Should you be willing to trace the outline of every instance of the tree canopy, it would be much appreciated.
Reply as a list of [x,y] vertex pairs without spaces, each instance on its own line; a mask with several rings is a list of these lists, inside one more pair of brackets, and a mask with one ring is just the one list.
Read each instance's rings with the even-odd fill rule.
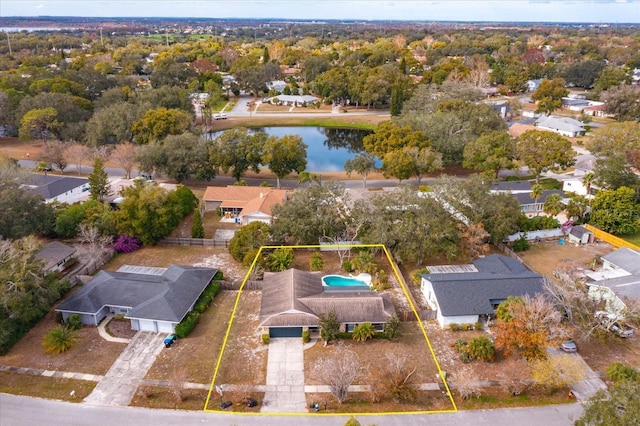
[[525,132],[520,136],[516,146],[516,151],[518,159],[524,163],[536,176],[536,183],[538,183],[540,175],[543,171],[552,170],[561,170],[575,163],[574,153],[569,140],[562,136],[552,132],[536,130],[530,130]]

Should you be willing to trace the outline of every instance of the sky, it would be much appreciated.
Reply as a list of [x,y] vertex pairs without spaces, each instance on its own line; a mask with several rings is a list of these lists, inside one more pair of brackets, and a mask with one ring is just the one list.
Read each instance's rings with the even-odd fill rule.
[[442,0],[438,1],[410,0],[282,0],[265,1],[245,0],[113,0],[109,1],[89,0],[42,0],[38,1],[24,0],[0,0],[0,17],[19,16],[150,17],[170,17],[183,18],[194,17],[217,18],[269,18],[327,20],[332,19],[379,20],[473,21],[577,22],[604,23],[640,23],[640,0]]

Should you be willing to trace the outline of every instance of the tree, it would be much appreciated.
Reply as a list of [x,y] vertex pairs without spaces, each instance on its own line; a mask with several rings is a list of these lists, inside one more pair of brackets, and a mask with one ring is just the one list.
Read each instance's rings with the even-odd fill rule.
[[257,173],[261,170],[259,168],[262,158],[263,146],[266,139],[266,134],[262,132],[258,132],[250,135],[247,128],[237,128],[223,131],[213,142],[209,150],[209,157],[210,161],[214,166],[219,168],[225,173],[231,172],[236,181],[240,181],[245,172],[250,169]]
[[75,346],[77,342],[77,337],[74,331],[67,326],[59,325],[54,328],[44,335],[43,340],[41,344],[44,348],[44,352],[53,355],[57,355],[66,352]]
[[153,170],[167,175],[180,183],[187,179],[194,177],[200,180],[208,180],[215,176],[215,168],[209,161],[206,142],[199,136],[188,132],[180,134],[167,136],[162,143],[153,142],[148,145],[141,147],[136,158],[139,162],[142,169],[149,171]]
[[574,154],[570,141],[564,137],[555,133],[551,132],[535,130],[530,130],[525,132],[520,136],[516,146],[517,157],[536,174],[536,183],[539,183],[540,174],[544,171],[551,170],[562,170],[570,166],[575,163]]
[[125,179],[131,179],[131,172],[136,162],[138,147],[128,142],[117,144],[111,154],[111,159],[115,162],[122,168],[125,173]]
[[357,378],[363,375],[366,369],[361,363],[357,354],[339,345],[331,356],[319,359],[312,367],[312,375],[322,383],[327,384],[331,393],[341,405],[346,400],[349,390],[349,386],[353,384]]
[[150,143],[152,141],[161,141],[169,135],[178,135],[187,131],[191,126],[191,118],[189,114],[183,111],[176,109],[169,109],[163,107],[156,109],[151,109],[147,111],[142,118],[132,124],[133,142],[142,145]]
[[59,141],[53,141],[50,143],[46,144],[43,151],[41,155],[42,160],[56,167],[62,174],[68,165],[66,153],[66,148],[68,145],[63,142]]
[[286,248],[277,249],[267,257],[267,265],[270,271],[278,272],[287,270],[292,266],[295,259],[294,253],[292,249]]
[[566,207],[566,211],[569,219],[582,220],[587,211],[589,205],[589,201],[583,196],[577,196],[573,195],[569,201]]
[[401,325],[400,321],[398,317],[394,315],[387,320],[384,325],[383,332],[386,339],[392,340],[397,339],[401,334]]
[[516,151],[516,143],[515,139],[505,132],[494,132],[481,136],[474,141],[469,142],[464,148],[463,153],[463,161],[462,165],[466,168],[492,173],[493,177],[498,177],[498,172],[502,169],[510,169],[514,167],[514,162]]
[[557,345],[566,333],[561,326],[561,316],[550,301],[540,294],[532,297],[527,296],[517,299],[510,299],[500,304],[496,310],[497,321],[494,329],[496,334],[495,341],[496,348],[503,350],[506,356],[516,353],[529,360],[546,357],[546,347]]
[[320,335],[323,341],[325,347],[331,341],[337,338],[338,334],[340,330],[340,324],[337,319],[335,312],[331,311],[326,316],[320,313],[319,318],[318,325],[320,329]]
[[199,208],[194,208],[194,216],[191,231],[191,238],[204,238],[204,229],[200,212]]
[[589,172],[585,173],[582,179],[582,182],[585,187],[587,195],[591,195],[591,187],[593,182],[595,178],[595,174],[592,172]]
[[580,418],[575,421],[575,426],[591,426],[613,424],[623,426],[631,426],[637,424],[637,419],[640,418],[640,382],[630,380],[626,380],[609,387],[607,390],[602,389],[597,392],[584,403],[584,411]]
[[594,83],[594,91],[596,94],[600,94],[604,91],[616,86],[631,84],[632,78],[627,70],[614,66],[607,66],[602,71]]
[[110,235],[102,235],[97,227],[83,223],[78,226],[78,241],[80,244],[80,251],[88,256],[87,257],[101,264],[112,257],[113,253],[112,245],[113,239]]
[[[54,214],[54,210],[50,204],[46,204],[40,195],[29,192],[27,189],[14,180],[16,175],[0,178],[0,236],[9,239],[17,239],[33,233],[45,233],[49,231],[53,228],[55,219]],[[26,179],[23,183],[30,183]]]
[[359,153],[352,159],[347,160],[344,165],[344,170],[350,178],[352,172],[355,172],[361,176],[363,181],[364,188],[368,187],[367,186],[367,177],[371,171],[375,170],[375,157],[367,152],[362,152],[364,153]]
[[415,147],[406,147],[388,153],[384,156],[383,163],[383,169],[386,175],[391,175],[396,177],[401,180],[406,179],[412,176],[416,176],[418,187],[421,183],[422,176],[426,173],[434,172],[443,169],[442,155],[433,151],[431,148],[425,147],[421,148]]
[[620,85],[618,86],[614,86],[602,93],[601,100],[605,101],[605,111],[610,114],[613,114],[617,121],[631,121],[640,119],[640,106],[637,101],[637,100],[640,95],[640,90],[637,85]]
[[271,171],[276,175],[277,181],[277,187],[280,188],[280,180],[292,172],[300,173],[305,170],[307,162],[306,158],[307,154],[306,150],[307,146],[299,135],[286,135],[280,138],[272,136],[266,142],[263,149],[262,158],[262,163],[268,166]]
[[463,226],[464,230],[461,235],[464,244],[468,251],[469,257],[472,261],[484,255],[489,252],[490,248],[488,243],[490,235],[485,229],[484,224],[482,222],[475,224],[472,223],[468,226]]
[[126,234],[139,237],[143,244],[148,245],[154,244],[161,239],[167,237],[186,215],[192,212],[197,205],[198,200],[189,189],[180,184],[176,190],[168,191],[158,186],[145,184],[138,181],[135,185],[122,190],[122,195],[125,199],[120,205],[117,214],[117,231],[121,234]]
[[88,176],[89,186],[89,191],[91,195],[91,199],[102,202],[107,195],[108,197],[111,193],[110,183],[102,161],[98,156],[94,160],[92,173]]
[[390,121],[384,121],[377,126],[373,133],[368,135],[363,138],[363,144],[366,151],[380,158],[391,152],[407,147],[417,147],[421,148],[429,146],[429,142],[426,134],[421,131],[415,131],[409,126],[401,127]]
[[238,261],[242,261],[248,252],[257,249],[266,244],[270,241],[270,227],[265,223],[257,221],[244,226],[235,233],[228,246],[229,252],[234,259]]
[[409,365],[409,361],[406,357],[391,353],[386,353],[384,362],[380,363],[374,371],[372,378],[373,382],[371,388],[375,390],[380,389],[387,395],[391,396],[394,402],[414,401],[417,394],[414,375],[418,367]]
[[538,88],[532,95],[533,100],[537,101],[536,113],[543,113],[550,114],[557,109],[561,107],[562,103],[562,98],[568,95],[569,91],[565,89],[565,80],[561,78],[556,78],[552,80],[543,79]]
[[377,332],[374,326],[369,322],[364,322],[366,323],[359,324],[355,327],[352,334],[352,338],[358,342],[364,342],[374,337]]
[[623,158],[628,165],[637,168],[640,166],[640,127],[640,123],[629,121],[610,124],[594,131],[593,136],[586,146],[600,161],[619,156]]
[[639,208],[635,201],[635,193],[633,189],[624,186],[614,190],[609,190],[599,191],[591,202],[591,216],[590,223],[594,226],[611,233],[618,235],[630,235],[636,233],[640,227],[638,220]]
[[633,189],[638,193],[640,186],[640,179],[629,165],[626,155],[621,153],[619,154],[613,154],[606,157],[597,158],[595,162],[594,175],[594,180],[601,188],[614,190],[624,186]]
[[134,105],[128,102],[121,101],[106,105],[96,110],[87,122],[86,129],[86,137],[87,145],[94,147],[110,144],[118,144],[123,141],[129,141],[133,140],[133,124],[141,119],[149,105],[144,103],[138,105]]
[[573,385],[586,378],[586,372],[581,360],[572,355],[564,354],[552,355],[545,359],[537,359],[530,361],[530,366],[532,373],[534,383],[540,386],[546,387],[552,390]]
[[567,84],[588,89],[593,87],[594,83],[605,67],[605,62],[601,60],[582,60],[569,65],[563,74],[563,76]]
[[90,147],[80,144],[71,144],[66,147],[64,152],[64,156],[70,163],[75,164],[76,168],[77,174],[80,175],[82,170],[82,166],[86,160],[90,157],[92,152]]
[[50,132],[55,134],[60,125],[60,123],[56,120],[57,112],[55,108],[34,109],[27,112],[22,118],[20,122],[19,135],[20,140],[25,141],[32,139],[34,133],[39,135],[42,140],[47,144],[48,135]]
[[564,205],[562,201],[562,195],[554,193],[548,196],[545,201],[543,207],[544,212],[551,216],[555,216],[564,210]]

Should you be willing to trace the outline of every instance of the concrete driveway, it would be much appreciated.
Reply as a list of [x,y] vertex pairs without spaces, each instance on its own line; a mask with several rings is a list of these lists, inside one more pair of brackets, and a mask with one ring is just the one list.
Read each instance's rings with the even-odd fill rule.
[[307,412],[304,382],[303,342],[301,338],[272,338],[269,342],[265,393],[261,412],[284,413]]
[[98,404],[128,406],[137,388],[158,355],[164,347],[163,340],[166,335],[161,333],[138,332],[93,391],[84,401],[88,403]]

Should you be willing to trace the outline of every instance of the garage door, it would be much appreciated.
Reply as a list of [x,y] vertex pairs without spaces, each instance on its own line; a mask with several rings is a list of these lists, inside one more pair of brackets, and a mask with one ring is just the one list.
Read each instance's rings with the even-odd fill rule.
[[302,337],[302,327],[276,327],[274,328],[270,328],[269,336],[275,338],[278,337]]

